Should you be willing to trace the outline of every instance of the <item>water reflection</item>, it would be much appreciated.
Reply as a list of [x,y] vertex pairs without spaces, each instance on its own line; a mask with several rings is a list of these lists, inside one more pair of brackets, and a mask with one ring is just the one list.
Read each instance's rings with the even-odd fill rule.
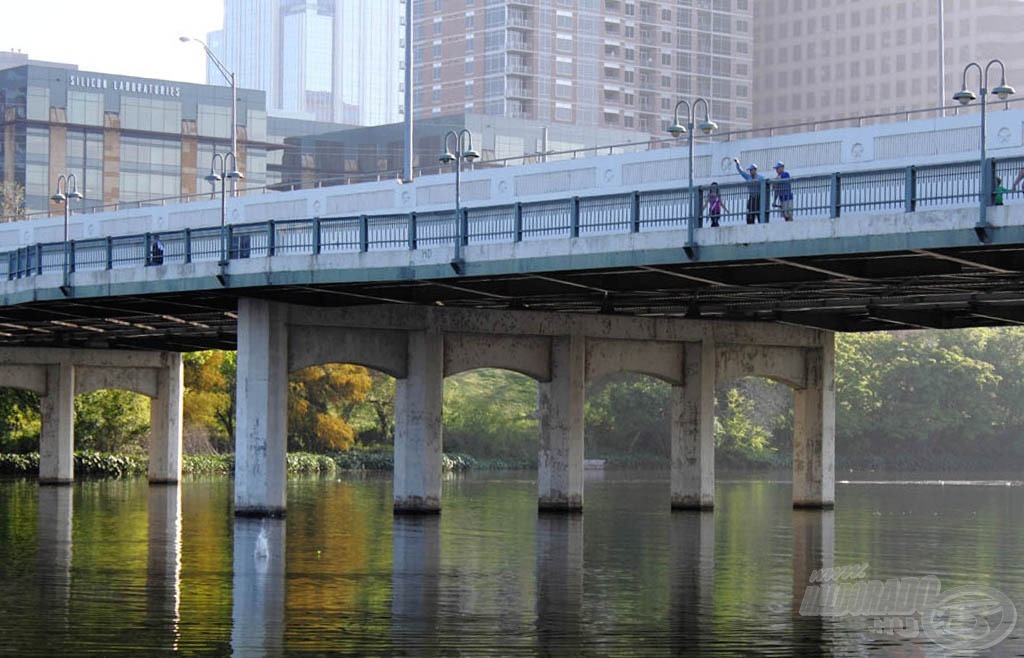
[[71,591],[71,574],[73,547],[72,534],[73,486],[40,486],[38,494],[37,551],[38,579],[40,585],[41,609],[47,611],[50,617],[48,623],[58,625],[60,629],[67,630],[69,622],[69,603]]
[[676,655],[699,655],[706,650],[712,627],[714,606],[715,530],[715,517],[711,511],[678,511],[671,514],[670,525],[670,600],[669,619],[672,642]]
[[166,485],[150,485],[148,493],[148,543],[146,588],[148,625],[159,637],[166,638],[163,646],[176,650],[180,639],[180,614],[181,534],[181,492],[178,484]]
[[835,522],[834,510],[811,510],[793,510],[792,535],[793,594],[792,599],[793,645],[805,651],[820,651],[822,656],[829,653],[829,640],[826,625],[831,623],[808,605],[801,613],[801,607],[805,596],[814,596],[807,591],[809,586],[820,581],[821,570],[834,568]]
[[247,658],[283,655],[285,586],[285,519],[255,519],[237,517],[234,522],[232,621],[232,657]]
[[538,656],[563,656],[583,646],[583,516],[576,514],[542,514],[537,517],[536,536],[536,625]]
[[441,555],[440,528],[440,517],[436,515],[416,516],[394,516],[392,535],[392,582],[391,627],[392,641],[396,647],[415,647],[417,656],[437,655],[441,650],[438,638],[439,625],[440,559]]

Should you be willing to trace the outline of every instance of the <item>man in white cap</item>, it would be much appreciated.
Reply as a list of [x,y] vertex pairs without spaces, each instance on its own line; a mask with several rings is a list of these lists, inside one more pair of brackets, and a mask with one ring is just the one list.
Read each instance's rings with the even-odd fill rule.
[[775,200],[773,205],[778,206],[780,209],[785,221],[793,221],[793,197],[791,185],[788,179],[792,176],[784,169],[785,165],[780,161],[775,163],[774,168],[776,172],[776,179],[781,181],[773,185],[773,189]]
[[739,165],[739,159],[734,157],[733,160],[737,171],[747,182],[748,195],[747,206],[747,224],[753,224],[757,223],[760,212],[760,199],[761,181],[765,181],[764,177],[758,174],[756,164],[750,164],[745,172]]

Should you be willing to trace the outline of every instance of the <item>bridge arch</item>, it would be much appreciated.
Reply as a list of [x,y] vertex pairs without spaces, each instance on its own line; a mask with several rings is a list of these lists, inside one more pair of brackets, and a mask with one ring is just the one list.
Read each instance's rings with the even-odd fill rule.
[[288,349],[287,360],[289,372],[295,372],[310,366],[331,363],[338,363],[358,365],[383,372],[393,377],[405,378],[408,371],[408,341],[407,332],[398,330],[376,330],[340,327],[329,327],[305,325],[292,326],[288,328]]
[[805,389],[808,385],[806,367],[807,349],[800,347],[751,345],[718,345],[715,353],[716,381],[726,382],[747,377],[762,377],[783,383],[795,390]]
[[548,382],[551,378],[551,338],[541,336],[485,335],[479,334],[444,334],[444,376],[450,376],[481,368],[493,368],[512,371],[529,377],[539,382]]

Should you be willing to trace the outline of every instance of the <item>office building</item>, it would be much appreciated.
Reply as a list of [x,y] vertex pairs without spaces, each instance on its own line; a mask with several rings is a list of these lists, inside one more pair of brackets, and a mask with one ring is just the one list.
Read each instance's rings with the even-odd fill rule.
[[[964,66],[975,60],[985,66],[993,57],[1002,60],[1007,67],[1008,82],[1020,91],[1024,86],[1024,50],[1019,46],[1024,29],[1024,3],[1020,0],[966,0],[954,2],[935,0],[760,0],[751,3],[754,9],[754,126],[763,127],[896,112],[954,104],[951,96],[962,87]],[[1000,70],[997,64],[990,69],[989,88],[999,85]],[[977,72],[968,74],[968,85],[977,93],[981,85]],[[939,61],[940,41],[944,72],[940,89]],[[940,40],[939,15],[940,4],[944,8]]]
[[[267,95],[267,110],[270,115],[315,121],[359,125],[375,125],[400,121],[404,104],[404,0],[225,0],[224,29],[208,34],[208,45],[235,75],[238,86],[264,90]],[[223,78],[211,63],[207,78],[211,84],[223,84]]]
[[[0,180],[24,186],[26,213],[61,210],[51,199],[60,175],[73,174],[84,199],[73,201],[75,211],[116,203],[132,203],[206,192],[211,186],[205,179],[214,161],[214,154],[231,151],[231,89],[78,70],[75,66],[31,62],[0,71]],[[237,115],[238,167],[246,174],[246,185],[265,185],[268,142],[264,92],[239,88]]]

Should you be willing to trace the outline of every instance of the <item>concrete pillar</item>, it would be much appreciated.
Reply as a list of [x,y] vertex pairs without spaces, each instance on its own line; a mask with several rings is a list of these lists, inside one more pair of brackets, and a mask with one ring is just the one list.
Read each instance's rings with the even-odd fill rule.
[[39,480],[40,484],[65,484],[73,482],[73,447],[75,372],[74,366],[66,361],[56,365],[51,365],[46,367],[46,393],[40,397],[41,432],[40,439],[40,465]]
[[410,331],[408,345],[408,377],[396,381],[395,404],[394,487],[394,513],[439,513],[441,506],[443,362],[443,336],[438,331]]
[[157,373],[157,396],[151,399],[150,417],[151,421],[148,475],[151,484],[180,482],[181,476],[182,433],[183,417],[182,401],[183,395],[183,367],[181,355],[177,353],[163,353],[162,358],[167,364]]
[[834,445],[835,423],[834,336],[828,333],[822,348],[810,348],[805,351],[806,387],[794,391],[793,452],[793,505],[797,508],[832,508],[834,504]]
[[540,445],[538,470],[539,510],[544,511],[582,511],[583,503],[584,420],[585,378],[585,339],[581,336],[564,336],[552,338],[551,357],[551,381],[538,384],[538,405],[540,432]]
[[236,516],[284,516],[286,507],[286,447],[288,382],[286,309],[284,305],[263,300],[240,298],[238,306],[238,322],[236,408],[236,450],[234,507]]
[[714,407],[715,367],[714,343],[710,341],[686,342],[684,350],[684,386],[672,388],[671,441],[671,509],[712,509],[714,504],[714,442],[713,429]]

